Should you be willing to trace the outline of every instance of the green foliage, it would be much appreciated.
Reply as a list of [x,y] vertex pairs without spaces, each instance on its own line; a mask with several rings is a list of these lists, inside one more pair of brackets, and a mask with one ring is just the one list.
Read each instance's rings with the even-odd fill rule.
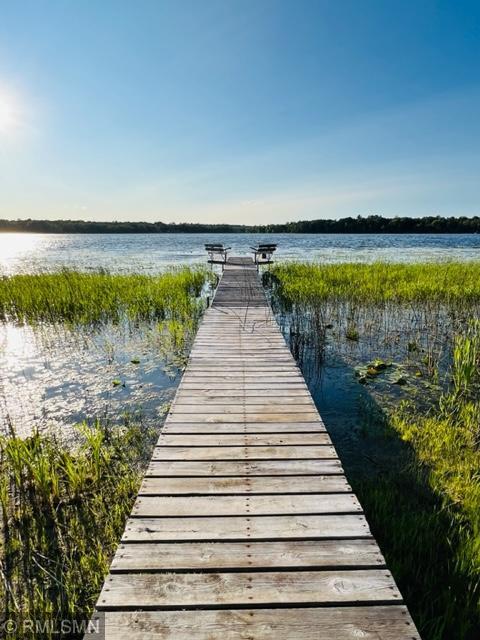
[[[441,626],[441,632],[427,637],[450,637],[465,638],[475,631],[480,631],[480,395],[480,322],[470,324],[464,335],[456,336],[452,373],[453,383],[450,391],[442,395],[438,408],[427,415],[421,413],[410,403],[402,405],[391,417],[391,425],[405,442],[409,443],[414,453],[416,474],[424,479],[424,484],[435,498],[437,505],[430,516],[443,519],[443,531],[437,527],[432,528],[428,549],[438,547],[438,538],[448,538],[451,544],[447,552],[440,555],[429,569],[438,579],[440,570],[444,573],[444,588],[439,590],[437,607],[427,606],[427,610],[432,612],[437,608],[446,612],[443,616],[438,616],[435,624]],[[430,629],[431,619],[425,621],[426,628]],[[425,610],[420,613],[425,618]]]
[[464,305],[480,303],[480,261],[456,262],[409,264],[382,263],[364,264],[346,263],[330,264],[280,263],[271,267],[265,276],[267,282],[272,283],[276,295],[292,304],[299,304],[313,307],[324,302],[347,302],[352,304],[379,305],[388,303],[403,304],[438,303]]
[[133,274],[123,275],[111,274],[107,272],[87,273],[66,270],[58,273],[44,273],[28,275],[16,275],[0,279],[0,319],[32,323],[45,322],[65,322],[77,325],[85,325],[109,321],[119,322],[125,318],[131,321],[143,319],[170,320],[179,321],[199,316],[202,310],[202,302],[198,300],[203,287],[209,277],[208,271],[201,269],[177,268],[156,276]]
[[98,422],[92,426],[80,425],[81,444],[75,450],[51,436],[36,434],[26,439],[11,437],[0,439],[0,496],[2,513],[1,580],[0,594],[4,603],[3,612],[6,619],[14,619],[19,633],[8,636],[15,639],[36,638],[35,633],[28,634],[28,623],[22,626],[23,621],[53,622],[50,628],[58,627],[61,620],[85,620],[90,616],[140,483],[142,463],[148,455],[152,438],[141,426],[126,421],[124,427],[114,427]]

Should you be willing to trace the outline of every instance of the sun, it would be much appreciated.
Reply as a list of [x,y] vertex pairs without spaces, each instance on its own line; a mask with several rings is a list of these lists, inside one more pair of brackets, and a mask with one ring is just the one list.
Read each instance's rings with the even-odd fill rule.
[[0,133],[7,133],[15,129],[18,123],[18,115],[17,110],[15,104],[13,100],[7,96],[0,94]]

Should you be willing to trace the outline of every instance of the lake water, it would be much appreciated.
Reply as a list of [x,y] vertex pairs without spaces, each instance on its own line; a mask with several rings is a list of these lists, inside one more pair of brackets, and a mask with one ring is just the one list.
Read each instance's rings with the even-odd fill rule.
[[443,235],[307,234],[154,234],[69,234],[61,235],[39,234],[0,234],[0,274],[26,273],[36,271],[54,270],[65,267],[86,270],[102,268],[115,272],[133,272],[155,273],[169,266],[181,263],[205,263],[206,256],[203,245],[207,242],[219,242],[232,248],[232,254],[247,254],[252,246],[263,241],[278,243],[277,259],[333,262],[344,261],[430,261],[454,259],[480,259],[480,235],[449,234]]
[[52,430],[67,437],[71,437],[73,426],[84,420],[91,422],[98,418],[121,424],[127,414],[146,426],[159,427],[163,422],[165,404],[171,401],[180,379],[180,372],[162,359],[159,332],[154,324],[140,323],[131,328],[123,325],[110,325],[94,328],[78,328],[72,331],[61,325],[20,326],[3,322],[0,326],[0,434],[14,430],[19,436],[25,436],[35,430]]

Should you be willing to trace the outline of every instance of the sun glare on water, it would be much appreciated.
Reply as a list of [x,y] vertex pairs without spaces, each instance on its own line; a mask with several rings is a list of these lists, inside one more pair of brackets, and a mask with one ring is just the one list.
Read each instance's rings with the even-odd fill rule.
[[26,257],[31,256],[42,242],[44,238],[41,234],[21,233],[0,233],[0,277],[15,273],[22,262],[24,262]]

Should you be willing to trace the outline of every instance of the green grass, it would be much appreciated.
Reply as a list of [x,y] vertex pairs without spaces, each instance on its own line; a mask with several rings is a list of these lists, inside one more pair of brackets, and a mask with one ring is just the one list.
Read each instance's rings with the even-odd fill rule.
[[117,322],[125,318],[134,321],[142,319],[169,320],[182,320],[198,314],[201,304],[198,300],[203,286],[210,276],[205,269],[176,268],[157,276],[132,274],[124,275],[111,274],[107,272],[86,273],[66,270],[61,272],[11,276],[0,278],[0,320],[29,323],[50,322],[64,322],[79,325],[110,321]]
[[[397,354],[404,352],[405,363],[418,367],[421,382],[433,381],[428,388],[437,389],[435,398],[426,400],[424,393],[411,394],[411,399],[398,405],[398,400],[389,401],[388,388],[376,409],[381,418],[364,430],[365,438],[375,438],[376,464],[350,465],[346,456],[344,464],[349,479],[363,506],[369,522],[424,640],[476,640],[480,635],[480,323],[480,262],[448,262],[431,264],[277,264],[264,274],[264,281],[270,288],[274,308],[287,319],[293,353],[302,355],[298,345],[316,348],[321,361],[326,344],[337,353],[345,354],[341,340],[375,346],[379,358],[392,343]],[[415,386],[410,378],[406,388],[412,390]],[[336,443],[341,456],[343,443]],[[334,331],[337,342],[329,337]]]
[[[142,465],[150,452],[151,436],[142,426],[126,421],[123,427],[115,427],[97,422],[92,426],[80,425],[82,443],[74,450],[51,435],[35,434],[25,440],[14,436],[0,439],[0,497],[2,516],[0,595],[4,604],[2,610],[6,620],[14,620],[18,630],[7,637],[20,640],[40,637],[29,629],[29,620],[59,628],[61,621],[83,621],[89,619],[137,492],[142,474]],[[48,638],[52,635],[45,632],[41,637]]]
[[328,264],[280,263],[271,267],[266,274],[266,278],[272,278],[277,286],[277,293],[292,304],[303,303],[309,306],[328,301],[343,301],[365,304],[441,302],[449,304],[454,303],[463,305],[480,302],[480,262],[457,262],[406,264],[382,263],[364,264],[348,263]]

